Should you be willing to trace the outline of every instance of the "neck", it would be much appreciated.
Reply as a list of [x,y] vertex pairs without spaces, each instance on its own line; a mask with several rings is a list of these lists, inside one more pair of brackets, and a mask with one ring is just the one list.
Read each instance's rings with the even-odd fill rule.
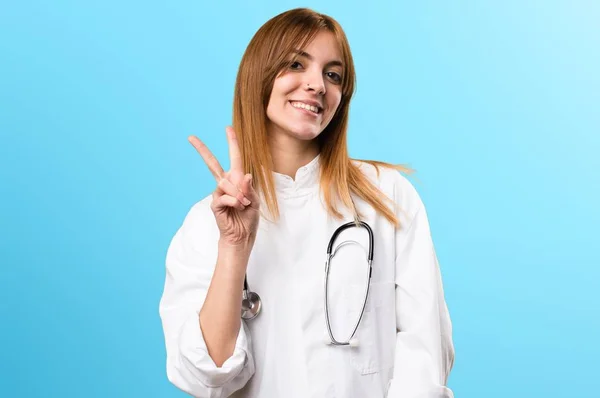
[[281,135],[273,136],[270,137],[270,149],[273,162],[273,171],[281,174],[288,175],[294,180],[297,170],[301,167],[311,162],[319,153],[319,149],[316,140],[298,140],[286,135]]

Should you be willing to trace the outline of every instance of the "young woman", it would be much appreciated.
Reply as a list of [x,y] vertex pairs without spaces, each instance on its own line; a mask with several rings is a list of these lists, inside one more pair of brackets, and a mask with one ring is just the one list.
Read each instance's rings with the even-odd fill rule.
[[445,386],[454,358],[451,325],[425,209],[414,187],[398,172],[404,168],[380,162],[349,159],[347,148],[347,121],[355,78],[353,62],[346,36],[336,20],[307,9],[295,9],[274,17],[261,27],[249,44],[241,62],[235,88],[233,128],[226,128],[231,168],[227,173],[199,138],[189,138],[217,180],[214,193],[193,206],[172,241],[166,258],[167,274],[160,310],[166,342],[168,379],[179,388],[197,397],[431,397],[453,397],[452,391]]

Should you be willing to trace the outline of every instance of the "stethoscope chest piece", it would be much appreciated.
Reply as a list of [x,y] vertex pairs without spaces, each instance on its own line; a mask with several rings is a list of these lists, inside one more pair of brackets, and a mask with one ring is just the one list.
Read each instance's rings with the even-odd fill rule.
[[258,294],[252,291],[244,290],[241,311],[241,317],[246,320],[250,320],[256,317],[259,313],[261,309],[261,300]]

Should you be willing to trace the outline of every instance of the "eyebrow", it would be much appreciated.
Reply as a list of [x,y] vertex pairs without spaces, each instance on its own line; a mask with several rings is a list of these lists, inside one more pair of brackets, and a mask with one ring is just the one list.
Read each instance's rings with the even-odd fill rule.
[[[294,53],[302,57],[304,57],[310,60],[314,60],[314,57],[308,53],[304,51],[295,50]],[[343,67],[343,65],[342,61],[336,59],[331,61],[326,64],[326,66],[338,66]]]

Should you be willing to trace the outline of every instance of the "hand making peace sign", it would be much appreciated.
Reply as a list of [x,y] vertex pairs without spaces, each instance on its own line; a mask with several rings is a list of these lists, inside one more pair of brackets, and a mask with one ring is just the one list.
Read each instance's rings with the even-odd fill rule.
[[235,132],[230,126],[226,128],[230,160],[230,170],[225,172],[215,157],[204,143],[194,136],[190,136],[188,140],[202,157],[217,182],[217,187],[212,196],[213,200],[211,205],[221,236],[221,240],[227,244],[236,245],[248,243],[253,244],[259,221],[259,198],[252,184],[252,176],[244,173],[241,156]]

